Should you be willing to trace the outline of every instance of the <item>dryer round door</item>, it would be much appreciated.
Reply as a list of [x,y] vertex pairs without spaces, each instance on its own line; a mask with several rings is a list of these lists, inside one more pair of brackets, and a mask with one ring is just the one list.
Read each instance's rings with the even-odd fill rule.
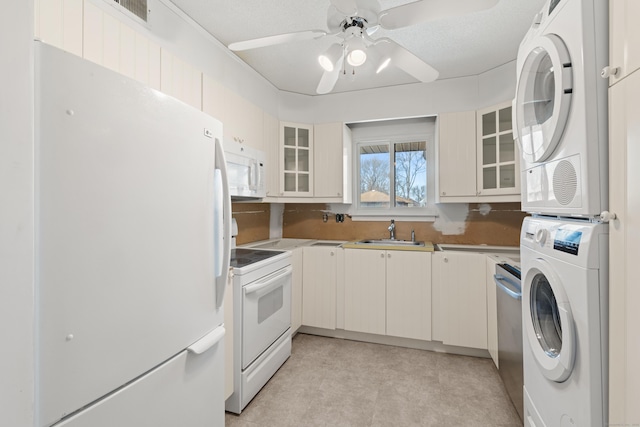
[[574,322],[569,301],[559,278],[548,263],[542,259],[538,258],[533,260],[531,266],[524,275],[523,292],[524,327],[532,352],[543,375],[550,380],[558,382],[563,382],[569,377],[573,369],[576,350]]
[[532,47],[526,54],[526,50],[519,52],[527,55],[519,74],[516,95],[514,102],[515,112],[515,122],[517,137],[524,159],[530,163],[542,162],[549,158],[559,143],[567,122],[572,92],[572,71],[570,55],[563,41],[557,35],[544,35],[528,45]]

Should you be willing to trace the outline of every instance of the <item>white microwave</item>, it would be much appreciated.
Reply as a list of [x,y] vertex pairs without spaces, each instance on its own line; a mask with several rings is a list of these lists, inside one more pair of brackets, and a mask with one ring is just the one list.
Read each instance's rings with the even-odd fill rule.
[[258,199],[266,196],[265,179],[265,154],[263,151],[249,147],[235,141],[225,141],[224,148],[227,166],[227,171],[230,195],[232,199],[239,200]]

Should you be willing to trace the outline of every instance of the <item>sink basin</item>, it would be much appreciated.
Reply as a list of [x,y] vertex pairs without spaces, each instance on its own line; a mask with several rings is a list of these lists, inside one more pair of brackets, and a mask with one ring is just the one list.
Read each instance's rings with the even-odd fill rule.
[[363,240],[356,242],[356,244],[369,245],[397,246],[423,246],[426,244],[423,242],[406,240],[378,239],[372,240]]

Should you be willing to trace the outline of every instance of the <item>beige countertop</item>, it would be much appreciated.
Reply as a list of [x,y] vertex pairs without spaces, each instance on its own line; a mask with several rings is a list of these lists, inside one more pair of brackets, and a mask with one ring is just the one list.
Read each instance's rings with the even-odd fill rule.
[[343,248],[358,249],[366,249],[385,250],[408,251],[421,251],[432,252],[435,250],[432,242],[424,242],[424,246],[410,245],[404,246],[404,245],[382,244],[363,244],[356,242],[349,242],[342,245]]

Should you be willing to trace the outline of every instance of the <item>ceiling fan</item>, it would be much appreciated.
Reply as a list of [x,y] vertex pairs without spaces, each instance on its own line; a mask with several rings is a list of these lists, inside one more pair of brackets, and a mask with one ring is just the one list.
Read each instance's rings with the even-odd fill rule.
[[491,8],[500,0],[420,0],[381,11],[378,0],[330,0],[331,4],[328,10],[327,26],[329,30],[310,30],[276,35],[231,43],[227,47],[234,52],[299,41],[318,39],[325,36],[334,38],[335,42],[317,59],[324,71],[316,90],[317,94],[325,94],[332,91],[341,72],[346,74],[345,62],[355,69],[365,63],[368,52],[375,50],[379,59],[376,74],[392,64],[422,82],[430,82],[438,79],[438,71],[388,37],[374,39],[370,36],[379,28],[393,30],[443,18],[466,14]]

